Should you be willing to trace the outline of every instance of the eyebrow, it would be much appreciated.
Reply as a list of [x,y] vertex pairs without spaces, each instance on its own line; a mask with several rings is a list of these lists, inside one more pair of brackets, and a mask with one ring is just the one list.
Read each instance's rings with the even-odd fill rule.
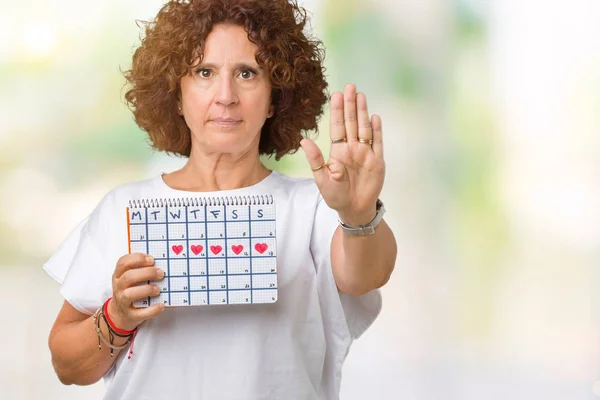
[[[259,66],[255,64],[251,64],[242,62],[243,63],[237,63],[233,65],[233,66],[235,70],[246,69],[260,70]],[[204,63],[202,62],[197,65],[197,68],[215,69],[219,69],[217,65],[213,63]]]

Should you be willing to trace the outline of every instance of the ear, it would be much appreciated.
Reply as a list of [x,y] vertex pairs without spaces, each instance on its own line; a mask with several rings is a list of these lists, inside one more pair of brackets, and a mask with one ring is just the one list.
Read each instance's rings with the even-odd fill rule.
[[275,111],[274,109],[274,105],[271,104],[269,108],[269,112],[267,118],[269,118],[273,116]]

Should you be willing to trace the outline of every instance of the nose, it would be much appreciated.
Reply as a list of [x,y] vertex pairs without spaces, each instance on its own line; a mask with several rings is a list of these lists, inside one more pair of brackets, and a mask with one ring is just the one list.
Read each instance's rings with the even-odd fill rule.
[[217,86],[217,91],[215,99],[217,103],[222,105],[227,106],[237,103],[238,100],[234,85],[231,78],[227,77],[219,79]]

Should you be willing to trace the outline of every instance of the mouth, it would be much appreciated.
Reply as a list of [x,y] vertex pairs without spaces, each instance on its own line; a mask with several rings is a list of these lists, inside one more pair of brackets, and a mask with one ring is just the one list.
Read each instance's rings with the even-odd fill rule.
[[241,123],[243,121],[229,118],[216,118],[209,121],[216,125],[223,126],[233,126]]

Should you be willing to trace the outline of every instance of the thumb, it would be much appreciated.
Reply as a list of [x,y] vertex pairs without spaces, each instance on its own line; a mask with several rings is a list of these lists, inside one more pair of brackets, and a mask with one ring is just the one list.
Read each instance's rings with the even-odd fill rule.
[[323,178],[328,169],[321,151],[317,145],[310,139],[304,138],[300,143],[300,144],[304,151],[306,157],[315,177],[315,179],[319,180]]

